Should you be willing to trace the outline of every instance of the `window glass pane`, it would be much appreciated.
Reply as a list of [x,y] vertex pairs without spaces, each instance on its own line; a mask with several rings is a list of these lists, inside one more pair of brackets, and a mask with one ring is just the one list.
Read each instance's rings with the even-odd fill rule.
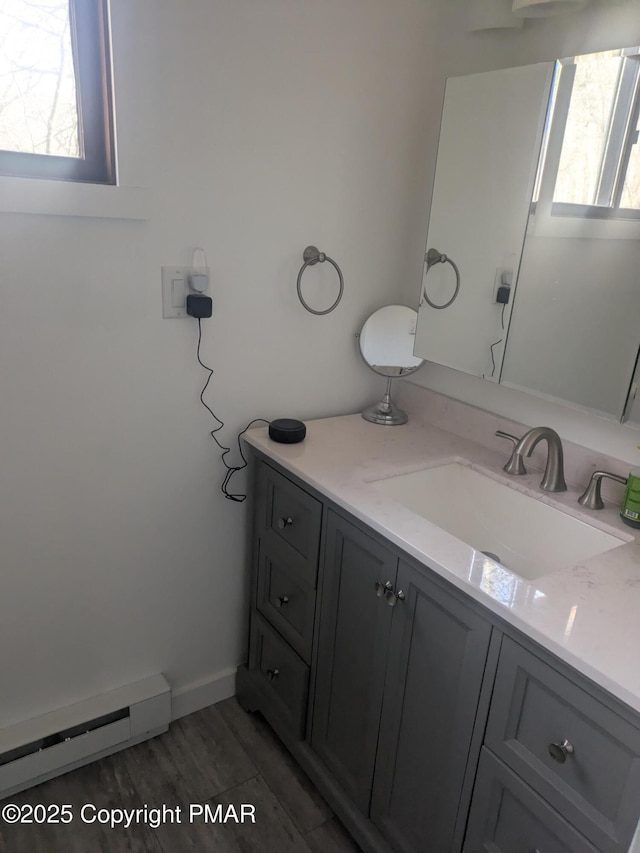
[[69,0],[3,0],[0,4],[0,118],[0,148],[4,150],[75,157],[83,156],[80,148],[75,76],[69,17]]
[[590,205],[596,204],[602,163],[617,95],[623,60],[618,50],[575,57],[576,70],[553,201],[557,202]]
[[621,208],[640,210],[640,142],[638,139],[640,128],[640,114],[636,121],[636,142],[632,145],[621,196],[620,203]]

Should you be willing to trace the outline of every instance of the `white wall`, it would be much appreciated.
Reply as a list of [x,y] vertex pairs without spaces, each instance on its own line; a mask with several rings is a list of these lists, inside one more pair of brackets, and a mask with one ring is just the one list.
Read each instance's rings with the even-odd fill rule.
[[[636,45],[640,43],[640,23],[637,0],[595,0],[581,13],[528,21],[522,30],[499,30],[470,33],[466,32],[467,6],[465,0],[443,1],[439,7],[439,14],[429,55],[429,110],[432,120],[423,126],[425,159],[419,178],[423,186],[422,209],[416,193],[413,198],[416,222],[423,216],[422,244],[413,229],[415,267],[406,283],[408,301],[417,305],[424,249],[424,236],[427,232],[428,209],[435,166],[434,152],[437,145],[438,123],[435,119],[441,112],[446,77],[536,62],[618,46]],[[567,439],[637,464],[640,433],[637,428],[623,426],[591,414],[557,404],[434,364],[428,364],[411,379],[440,392],[531,425],[546,424],[555,428]]]
[[550,237],[528,234],[523,254],[501,381],[520,388],[530,389],[620,418],[623,412],[638,353],[638,319],[640,315],[640,287],[638,282],[640,265],[640,239],[583,239],[579,237],[580,222],[576,221],[576,237]]
[[[361,363],[353,335],[369,312],[395,299],[415,262],[417,176],[423,168],[428,66],[425,50],[433,24],[429,3],[407,0],[112,0],[120,169],[124,184],[147,186],[150,212],[147,222],[8,214],[0,215],[0,399],[2,406],[0,456],[0,726],[163,670],[179,693],[229,672],[243,658],[244,568],[244,506],[223,500],[218,491],[223,471],[209,432],[213,424],[197,399],[206,374],[195,363],[196,321],[161,319],[160,266],[188,264],[193,246],[205,248],[213,277],[214,318],[204,323],[203,355],[216,371],[207,398],[228,425],[222,436],[232,443],[239,428],[253,417],[294,416],[305,418],[354,411],[380,397],[384,383]],[[303,311],[295,293],[295,278],[308,243],[314,243],[340,263],[345,275],[345,297],[335,313],[320,318]],[[316,275],[333,288],[331,269],[309,271],[310,300]]]

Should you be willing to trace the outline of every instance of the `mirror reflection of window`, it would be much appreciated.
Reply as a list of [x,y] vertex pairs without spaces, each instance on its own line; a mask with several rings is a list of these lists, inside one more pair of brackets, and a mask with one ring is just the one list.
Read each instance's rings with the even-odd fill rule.
[[[640,156],[638,152],[638,126],[640,106],[640,63],[633,49],[609,51],[562,60],[558,86],[560,94],[555,100],[552,133],[562,134],[562,143],[552,195],[552,215],[624,218],[640,217]],[[544,168],[554,168],[553,158],[545,158]]]
[[611,51],[603,53],[574,57],[576,70],[553,200],[557,202],[592,205],[597,203],[601,167],[603,163],[610,122],[613,115],[622,67],[622,59],[620,52]]
[[636,93],[636,106],[635,125],[632,125],[631,141],[628,161],[626,167],[624,181],[622,187],[621,202],[621,207],[626,208],[640,209],[640,84]]

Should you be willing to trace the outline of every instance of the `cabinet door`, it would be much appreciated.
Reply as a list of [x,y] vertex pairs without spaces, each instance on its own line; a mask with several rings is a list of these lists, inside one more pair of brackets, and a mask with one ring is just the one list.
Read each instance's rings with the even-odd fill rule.
[[372,818],[395,849],[402,851],[450,851],[490,640],[491,626],[463,601],[426,577],[424,572],[401,561],[396,586],[406,596],[395,605],[392,629],[372,805]]
[[330,511],[328,515],[322,593],[322,612],[319,630],[318,660],[311,743],[313,748],[362,812],[368,813],[381,710],[389,632],[393,609],[384,597],[376,595],[376,583],[395,582],[397,557],[376,538],[370,536]]

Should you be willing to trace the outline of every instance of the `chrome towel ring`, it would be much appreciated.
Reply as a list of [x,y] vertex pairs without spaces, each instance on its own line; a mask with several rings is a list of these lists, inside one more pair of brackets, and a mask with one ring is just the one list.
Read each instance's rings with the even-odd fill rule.
[[456,286],[452,297],[446,303],[438,305],[431,301],[427,293],[426,286],[426,281],[423,290],[424,299],[432,308],[440,310],[448,307],[454,302],[458,295],[460,287],[460,273],[458,268],[454,261],[446,255],[441,253],[435,249],[429,249],[425,256],[425,260],[427,267],[425,274],[425,279],[431,267],[438,263],[448,263],[453,267],[456,278]]
[[[324,253],[319,251],[316,246],[309,246],[304,250],[303,257],[304,263],[298,274],[297,281],[297,291],[300,301],[306,310],[317,315],[324,315],[329,313],[335,309],[339,303],[342,297],[344,288],[344,281],[342,273],[339,267],[335,261]],[[322,311],[311,308],[305,301],[302,295],[301,288],[301,281],[303,274],[307,267],[315,265],[317,263],[324,263],[325,261],[330,263],[336,270],[339,280],[339,293],[334,303],[327,309]]]

